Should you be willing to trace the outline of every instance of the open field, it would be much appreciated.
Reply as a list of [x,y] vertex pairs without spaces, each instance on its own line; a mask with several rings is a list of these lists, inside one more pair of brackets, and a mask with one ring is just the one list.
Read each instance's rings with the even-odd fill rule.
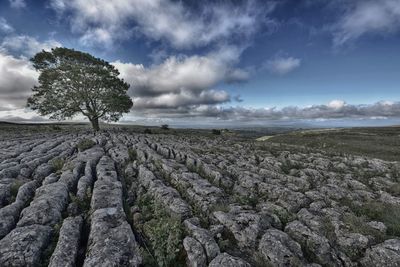
[[288,144],[316,149],[321,149],[325,151],[336,152],[346,154],[350,154],[373,157],[391,161],[396,161],[400,160],[400,127],[382,127],[330,129],[310,130],[302,130],[276,135],[267,140],[271,142]]
[[[86,124],[24,125],[2,124],[0,128],[0,266],[269,266],[400,266],[400,166],[398,161],[399,128],[369,128],[283,133],[276,131],[269,132],[222,131],[220,135],[212,134],[210,130],[176,129],[163,130],[158,128],[125,126],[107,126],[105,130],[94,135]],[[263,135],[275,135],[264,141],[255,141]]]

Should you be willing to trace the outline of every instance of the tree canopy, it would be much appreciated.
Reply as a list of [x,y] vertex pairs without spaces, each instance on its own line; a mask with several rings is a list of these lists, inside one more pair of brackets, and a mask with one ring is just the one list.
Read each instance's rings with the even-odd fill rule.
[[34,94],[28,99],[27,106],[43,115],[49,115],[51,119],[56,119],[60,120],[72,117],[80,113],[87,117],[90,121],[95,131],[99,130],[99,120],[112,121],[118,121],[121,117],[123,113],[129,112],[133,104],[131,99],[127,94],[130,85],[118,77],[119,72],[114,66],[103,60],[86,53],[66,48],[54,48],[50,52],[44,51],[37,53],[31,60],[35,69],[40,72],[39,81],[39,85],[32,88]]

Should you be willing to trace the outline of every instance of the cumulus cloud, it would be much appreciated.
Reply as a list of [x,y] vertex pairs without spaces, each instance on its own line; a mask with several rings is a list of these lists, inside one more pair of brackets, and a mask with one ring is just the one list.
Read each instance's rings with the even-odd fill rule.
[[0,106],[2,110],[11,110],[25,106],[26,100],[31,92],[31,88],[36,84],[38,76],[37,72],[31,67],[30,63],[26,59],[22,59],[16,58],[10,55],[0,52]]
[[0,32],[5,33],[9,33],[14,31],[14,28],[9,24],[5,18],[1,17],[0,18]]
[[26,3],[25,0],[9,0],[10,6],[13,8],[22,8],[26,7]]
[[244,70],[236,69],[231,67],[238,59],[238,52],[236,47],[225,48],[221,53],[217,52],[208,54],[204,56],[172,56],[168,58],[160,64],[151,66],[147,68],[140,64],[125,63],[118,61],[112,63],[120,72],[120,76],[126,80],[131,86],[128,93],[133,97],[134,109],[157,108],[181,108],[189,106],[207,104],[218,104],[230,101],[230,96],[227,92],[213,88],[220,83],[228,81],[233,82],[242,81],[248,78],[248,74]]
[[13,35],[11,36],[6,36],[0,45],[0,49],[8,51],[9,53],[13,53],[30,57],[42,50],[49,50],[54,47],[58,47],[62,44],[54,40],[48,40],[41,42],[34,38],[30,36],[24,35]]
[[290,57],[277,56],[272,59],[267,61],[265,64],[265,68],[266,68],[271,72],[275,74],[282,75],[286,74],[296,69],[296,68],[300,67],[301,63],[301,59]]
[[154,40],[166,40],[174,46],[180,48],[206,45],[213,42],[237,36],[243,38],[254,33],[265,16],[275,8],[275,2],[270,2],[262,8],[253,1],[243,1],[240,5],[227,2],[209,2],[194,13],[182,1],[160,0],[122,0],[116,1],[94,0],[51,0],[50,5],[59,15],[69,11],[70,22],[72,30],[83,35],[81,41],[86,44],[97,42],[108,45],[114,41],[128,38],[137,31]]
[[382,0],[378,1],[372,0],[366,0],[364,1],[352,1],[347,11],[337,24],[336,27],[336,31],[334,37],[334,43],[337,45],[342,45],[349,41],[354,40],[367,33],[388,33],[398,31],[400,28],[400,2],[397,0]]

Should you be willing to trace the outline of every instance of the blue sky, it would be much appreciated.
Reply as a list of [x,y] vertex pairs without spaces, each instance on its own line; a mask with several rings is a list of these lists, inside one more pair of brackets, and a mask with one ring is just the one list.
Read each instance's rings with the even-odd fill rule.
[[119,69],[122,77],[131,85],[129,93],[134,103],[133,110],[122,119],[127,122],[159,123],[165,121],[175,123],[196,122],[238,124],[250,121],[304,120],[309,121],[365,120],[372,124],[395,123],[400,116],[400,52],[400,0],[345,0],[219,1],[127,0],[110,1],[105,0],[0,0],[0,119],[22,119],[39,120],[38,116],[24,107],[31,88],[37,81],[37,75],[27,59],[42,49],[63,46],[88,52],[109,61]]

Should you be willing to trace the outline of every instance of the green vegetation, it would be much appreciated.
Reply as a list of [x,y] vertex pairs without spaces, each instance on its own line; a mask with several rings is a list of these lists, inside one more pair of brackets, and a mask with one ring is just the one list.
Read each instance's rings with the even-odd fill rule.
[[60,173],[65,163],[65,160],[62,158],[55,158],[57,159],[53,159],[51,162],[52,167],[56,173]]
[[387,235],[400,237],[400,205],[385,203],[378,201],[371,201],[358,205],[354,204],[351,200],[343,199],[342,204],[347,206],[359,217],[367,219],[371,221],[377,221],[382,222],[386,225],[387,229]]
[[144,129],[144,134],[152,134],[152,130],[148,128]]
[[86,215],[87,215],[90,210],[91,195],[90,194],[86,194],[84,198],[82,199],[79,198],[75,195],[71,193],[69,195],[72,203],[76,203],[78,207],[79,211]]
[[222,134],[221,130],[217,129],[212,129],[212,134],[217,135],[221,135]]
[[28,100],[27,106],[34,110],[37,110],[42,116],[49,115],[51,119],[55,119],[62,120],[66,118],[71,118],[78,114],[82,114],[88,118],[92,125],[94,131],[99,131],[99,120],[112,121],[118,121],[121,117],[123,113],[128,113],[133,104],[131,99],[127,94],[130,85],[118,77],[120,73],[113,65],[101,59],[95,57],[89,54],[71,49],[58,47],[50,50],[52,51],[42,51],[36,54],[31,60],[35,69],[40,72],[39,81],[39,85],[32,88],[33,94]]
[[163,124],[162,126],[161,124],[161,129],[165,130],[169,130],[169,125],[167,124]]
[[132,148],[128,148],[128,153],[130,162],[131,161],[133,161],[137,159],[137,154],[136,150]]
[[19,189],[24,183],[24,182],[19,180],[15,180],[11,185],[10,190],[11,198],[11,202],[14,202],[18,193]]
[[184,256],[182,242],[184,236],[183,233],[184,233],[181,222],[178,218],[171,217],[162,207],[149,196],[145,194],[138,198],[138,205],[140,208],[143,221],[135,225],[140,233],[145,237],[146,241],[145,247],[149,246],[148,251],[144,251],[144,266],[159,266],[161,267],[184,266],[185,257]]
[[359,128],[337,129],[295,131],[290,133],[280,134],[267,138],[265,142],[278,144],[280,143],[327,151],[328,152],[345,154],[349,154],[379,158],[384,160],[395,161],[399,160],[400,156],[400,137],[400,127],[372,127],[370,128]]
[[348,226],[350,231],[352,232],[359,233],[365,235],[369,235],[374,237],[376,243],[379,243],[384,241],[386,235],[382,232],[378,230],[373,228],[367,224],[367,217],[365,216],[360,216],[360,217],[350,213],[348,213],[344,215],[344,223]]
[[86,150],[94,146],[95,144],[96,146],[96,142],[90,139],[85,138],[81,140],[77,145],[78,150],[81,152]]

